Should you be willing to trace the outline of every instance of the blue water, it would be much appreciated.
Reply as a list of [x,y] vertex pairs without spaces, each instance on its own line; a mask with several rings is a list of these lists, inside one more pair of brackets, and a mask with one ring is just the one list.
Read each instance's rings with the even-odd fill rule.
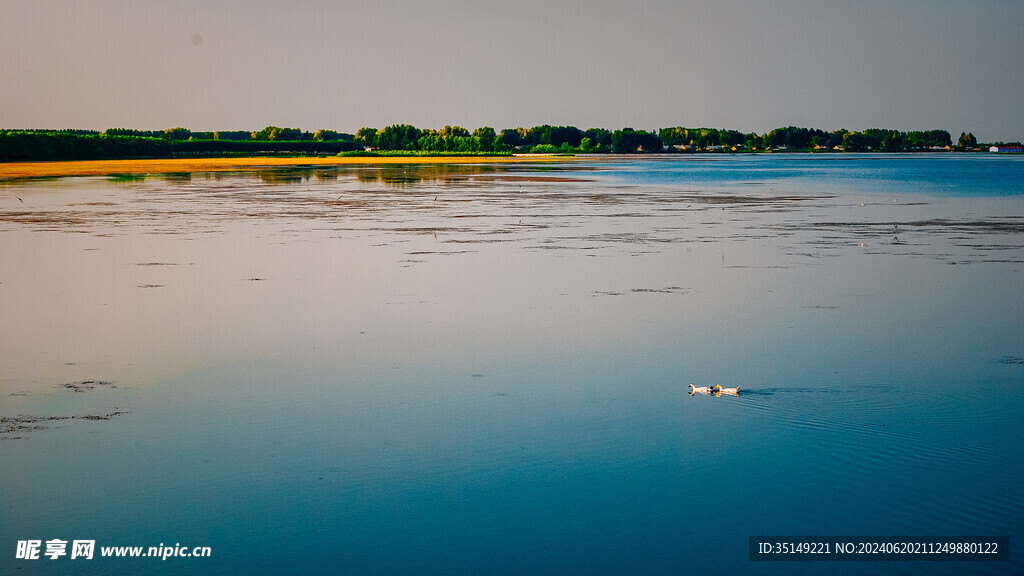
[[720,155],[704,155],[688,158],[684,161],[669,159],[641,164],[626,162],[609,162],[608,175],[622,182],[650,185],[678,185],[713,189],[729,187],[744,188],[771,187],[784,184],[790,191],[807,190],[894,194],[924,194],[934,197],[989,197],[1013,196],[1024,193],[1024,159],[1017,157],[941,154],[926,154],[918,155],[794,154],[777,156],[757,155],[724,156]]
[[[334,573],[373,574],[820,574],[1020,574],[1023,450],[1024,322],[1024,199],[1018,158],[979,156],[779,156],[593,160],[508,166],[327,168],[125,179],[82,178],[6,183],[0,191],[0,418],[0,572],[24,574]],[[750,562],[748,537],[773,536],[1010,536],[1010,562]],[[211,558],[15,559],[17,540],[95,539],[98,546],[211,546]],[[687,394],[689,383],[742,388],[738,397]]]

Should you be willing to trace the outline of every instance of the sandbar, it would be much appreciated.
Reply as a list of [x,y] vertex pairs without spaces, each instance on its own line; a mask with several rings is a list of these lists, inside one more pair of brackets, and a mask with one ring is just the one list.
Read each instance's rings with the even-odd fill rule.
[[410,156],[252,157],[144,159],[134,159],[75,161],[21,162],[0,163],[0,179],[123,174],[141,174],[228,171],[266,167],[403,164],[458,164],[565,161],[566,156],[546,155],[530,155],[526,156]]

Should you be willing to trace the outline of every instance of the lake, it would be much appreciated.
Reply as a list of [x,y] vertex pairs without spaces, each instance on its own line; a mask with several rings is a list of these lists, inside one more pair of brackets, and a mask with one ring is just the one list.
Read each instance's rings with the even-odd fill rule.
[[[21,574],[820,574],[1021,574],[1024,455],[1024,157],[949,154],[884,156],[839,154],[581,158],[554,163],[335,167],[7,181],[0,191],[0,572]],[[760,562],[748,558],[749,537],[1009,537],[1010,562]],[[210,557],[101,558],[101,547],[211,548]],[[740,388],[739,396],[689,394],[689,384]],[[70,558],[72,541],[96,540],[95,558]],[[18,542],[41,540],[39,560],[16,558]],[[46,558],[47,540],[68,540],[68,556]]]

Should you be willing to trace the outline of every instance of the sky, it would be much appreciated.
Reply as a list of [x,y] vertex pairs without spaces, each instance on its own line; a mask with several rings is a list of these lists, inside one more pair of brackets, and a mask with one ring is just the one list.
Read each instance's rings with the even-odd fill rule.
[[161,129],[180,126],[196,131],[256,130],[268,125],[354,132],[360,127],[407,123],[422,128],[493,126],[497,129],[545,124],[649,130],[672,126],[726,128],[758,133],[789,125],[826,129],[945,129],[954,135],[971,130],[981,141],[1024,140],[1024,3],[1017,0],[703,0],[382,0],[357,2],[344,0],[0,0],[0,128]]

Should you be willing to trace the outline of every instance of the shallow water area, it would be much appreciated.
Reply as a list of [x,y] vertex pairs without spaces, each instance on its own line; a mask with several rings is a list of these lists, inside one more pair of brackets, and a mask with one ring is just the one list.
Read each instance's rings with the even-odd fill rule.
[[[806,155],[595,158],[557,164],[338,166],[228,172],[14,181],[0,183],[0,529],[0,566],[26,574],[317,573],[682,573],[821,574],[822,563],[748,561],[748,536],[1010,536],[1011,562],[839,562],[823,565],[831,573],[1006,574],[1020,571],[1024,349],[1020,288],[1024,283],[1024,164],[1018,158],[947,154],[911,156]],[[95,539],[98,546],[211,546],[211,558],[14,559],[17,540]],[[688,395],[688,383],[740,388],[739,396]]]

